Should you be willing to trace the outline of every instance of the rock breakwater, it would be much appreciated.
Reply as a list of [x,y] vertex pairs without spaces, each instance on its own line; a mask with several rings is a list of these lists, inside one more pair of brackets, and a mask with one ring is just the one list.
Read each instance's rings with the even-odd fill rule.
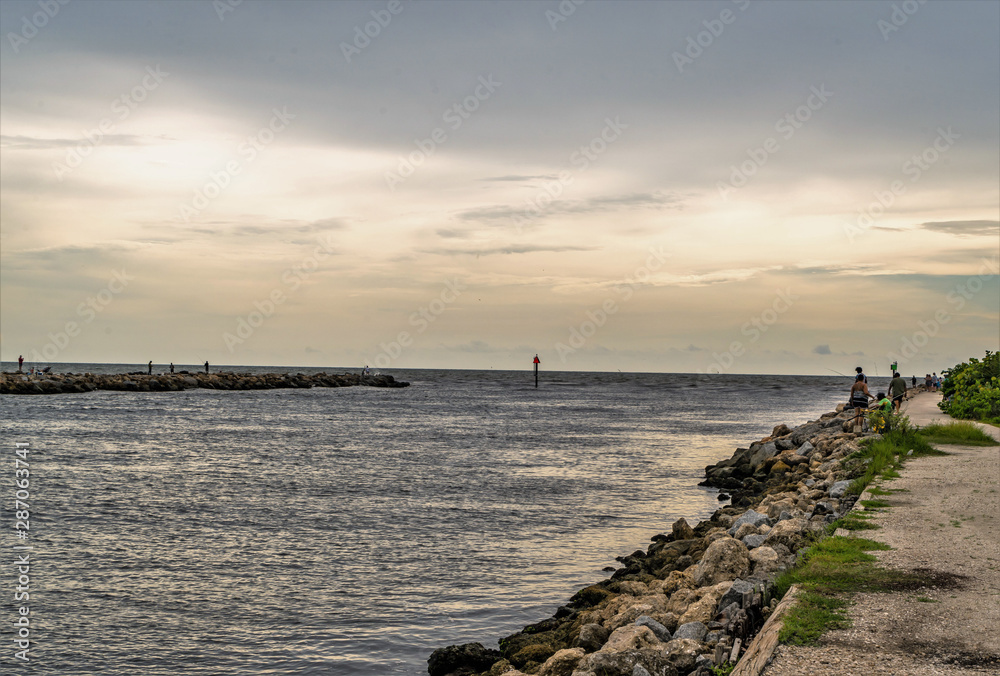
[[771,434],[706,469],[704,484],[730,492],[733,501],[693,527],[680,518],[667,533],[655,534],[649,547],[617,559],[622,565],[609,578],[580,590],[553,615],[499,641],[499,651],[475,643],[451,646],[434,651],[428,661],[429,676],[708,676],[713,666],[737,659],[779,602],[769,594],[774,576],[794,565],[797,552],[822,534],[828,525],[853,507],[855,498],[844,495],[850,478],[861,471],[848,457],[858,450],[859,435],[850,430],[850,412],[835,411],[793,429],[779,424]]
[[397,381],[390,375],[363,376],[356,374],[259,374],[222,372],[209,374],[184,372],[171,374],[105,374],[75,373],[33,375],[5,372],[0,374],[0,394],[19,394],[23,395],[77,393],[99,390],[157,392],[166,392],[200,388],[223,390],[251,390],[293,388],[367,386],[394,388],[410,386],[408,382]]

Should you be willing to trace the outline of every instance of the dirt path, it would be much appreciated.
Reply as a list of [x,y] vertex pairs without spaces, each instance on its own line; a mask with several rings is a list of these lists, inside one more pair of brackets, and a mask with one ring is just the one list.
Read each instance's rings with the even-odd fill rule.
[[[892,507],[877,514],[873,519],[882,529],[863,533],[894,548],[889,551],[874,553],[885,567],[924,574],[930,582],[928,588],[915,592],[855,595],[849,612],[853,628],[828,632],[817,647],[779,646],[772,662],[763,672],[764,676],[809,675],[919,676],[928,675],[1000,674],[1000,447],[940,446],[950,455],[909,460],[899,478],[884,487],[904,490],[886,498]],[[908,401],[905,411],[916,425],[951,421],[935,406],[941,395],[927,392]],[[1000,441],[999,428],[983,425],[983,429]]]

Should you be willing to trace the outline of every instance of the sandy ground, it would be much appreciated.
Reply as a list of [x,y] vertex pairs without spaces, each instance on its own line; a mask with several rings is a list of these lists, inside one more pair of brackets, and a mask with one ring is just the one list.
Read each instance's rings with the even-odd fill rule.
[[[907,489],[885,498],[892,507],[877,514],[874,520],[882,529],[859,533],[892,546],[892,551],[874,552],[886,568],[918,572],[932,581],[927,588],[889,593],[855,595],[849,612],[853,628],[828,632],[817,647],[779,646],[770,665],[763,671],[764,676],[809,675],[863,675],[1000,674],[1000,447],[941,446],[948,456],[909,460],[898,479],[884,484],[887,489]],[[936,407],[940,394],[924,393],[907,402],[904,410],[916,425],[951,421]],[[983,429],[1000,441],[999,428],[983,425]]]

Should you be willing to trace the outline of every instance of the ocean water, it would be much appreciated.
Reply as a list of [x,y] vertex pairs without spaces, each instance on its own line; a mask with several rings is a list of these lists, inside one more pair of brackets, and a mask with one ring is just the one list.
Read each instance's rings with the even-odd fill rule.
[[[804,423],[846,400],[850,378],[826,377],[543,372],[538,390],[528,372],[398,370],[391,373],[412,387],[155,393],[102,392],[43,396],[0,396],[4,494],[2,643],[4,674],[255,675],[259,674],[424,675],[429,652],[444,645],[476,641],[495,648],[497,639],[550,615],[579,588],[603,579],[614,558],[644,547],[681,516],[694,523],[718,509],[717,491],[697,486],[705,467],[766,434],[778,423]],[[14,660],[14,546],[30,545],[31,662]],[[24,541],[14,536],[14,443],[30,443],[30,534]],[[144,370],[141,365],[66,365],[57,370],[79,372]],[[321,369],[238,367],[235,371],[313,372]]]

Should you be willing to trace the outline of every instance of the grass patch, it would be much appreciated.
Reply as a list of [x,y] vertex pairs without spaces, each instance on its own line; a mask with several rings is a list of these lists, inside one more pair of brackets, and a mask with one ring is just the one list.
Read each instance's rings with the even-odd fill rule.
[[814,643],[826,630],[849,627],[849,620],[843,612],[848,603],[839,594],[866,591],[885,592],[903,589],[916,589],[928,581],[919,575],[886,570],[876,564],[876,559],[869,551],[890,549],[886,544],[862,538],[830,537],[817,543],[805,551],[794,568],[781,574],[775,581],[774,592],[782,597],[794,583],[802,586],[802,593],[784,621],[779,637],[782,642],[803,645]]
[[892,495],[893,491],[883,489],[878,486],[870,486],[868,489],[869,493],[874,496],[887,496]]
[[832,629],[848,628],[851,621],[842,613],[848,602],[813,592],[802,592],[796,604],[785,617],[783,626],[779,633],[779,640],[784,643],[799,645],[808,645],[816,642],[825,631]]
[[830,535],[838,528],[842,528],[849,531],[872,530],[878,529],[880,527],[867,521],[870,517],[868,515],[862,516],[852,511],[828,525],[827,530]]
[[867,509],[878,509],[887,508],[891,505],[887,501],[879,499],[875,499],[873,500],[861,500],[860,503]]
[[915,457],[938,455],[945,455],[940,451],[936,450],[909,424],[909,420],[904,416],[898,416],[893,419],[891,431],[887,432],[880,438],[866,439],[859,450],[849,457],[864,461],[864,465],[847,490],[849,494],[860,495],[868,485],[878,477],[884,480],[891,480],[900,476],[898,471],[910,450]]
[[950,444],[972,446],[993,446],[1000,445],[1000,443],[985,433],[975,425],[969,422],[954,422],[945,425],[938,424],[926,426],[918,431],[919,436],[929,443],[934,444]]
[[939,601],[923,596],[918,596],[915,601],[926,603],[939,603]]

